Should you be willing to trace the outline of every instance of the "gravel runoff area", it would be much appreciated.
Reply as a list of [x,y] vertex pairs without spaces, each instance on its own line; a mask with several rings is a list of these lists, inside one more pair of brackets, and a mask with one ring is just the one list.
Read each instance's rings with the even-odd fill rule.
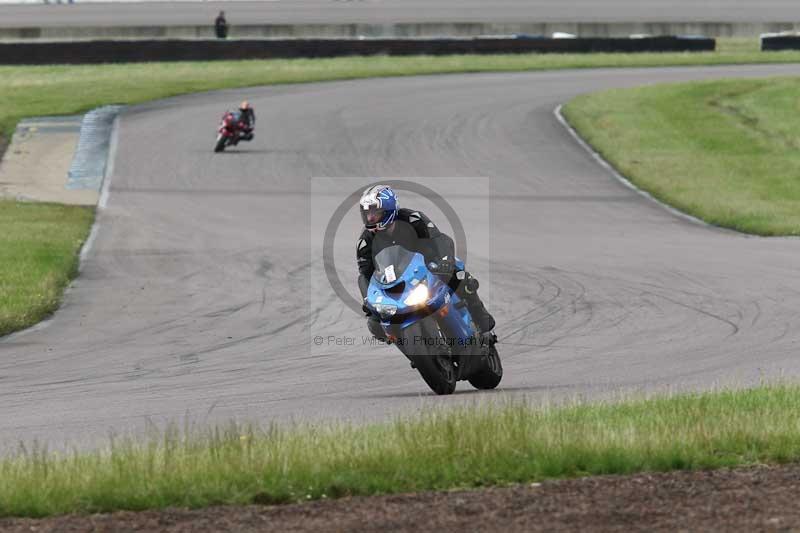
[[779,531],[800,530],[800,464],[777,467],[756,467],[739,469],[582,478],[506,488],[351,498],[281,506],[218,507],[194,510],[176,509],[141,512],[121,512],[105,515],[55,517],[47,519],[0,519],[0,530],[16,532],[143,531],[354,531],[493,531],[509,532],[586,530],[599,531]]

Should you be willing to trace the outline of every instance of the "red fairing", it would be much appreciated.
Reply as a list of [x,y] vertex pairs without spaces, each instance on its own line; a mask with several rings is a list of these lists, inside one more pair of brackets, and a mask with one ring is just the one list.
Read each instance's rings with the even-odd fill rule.
[[233,136],[236,132],[239,126],[234,120],[234,117],[232,113],[226,113],[223,117],[219,129],[219,133],[227,137]]

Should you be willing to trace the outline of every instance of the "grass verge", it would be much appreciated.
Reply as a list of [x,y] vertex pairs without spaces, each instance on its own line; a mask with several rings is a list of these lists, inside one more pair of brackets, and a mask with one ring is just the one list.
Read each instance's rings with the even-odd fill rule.
[[800,106],[800,78],[771,78],[759,80],[729,80],[653,86],[604,92],[578,97],[564,107],[564,115],[577,131],[626,177],[661,200],[712,224],[763,236],[800,235],[800,124],[796,119]]
[[30,326],[44,319],[58,306],[64,289],[77,272],[79,249],[90,229],[93,219],[93,209],[83,207],[24,203],[0,200],[0,292],[0,336]]
[[[800,51],[760,53],[756,39],[720,39],[716,53],[566,54],[418,57],[355,57],[328,59],[196,62],[109,65],[59,66],[0,66],[0,140],[9,138],[20,118],[47,115],[77,114],[102,105],[114,103],[131,104],[182,94],[219,89],[285,83],[296,83],[376,77],[467,72],[508,72],[574,68],[706,65],[745,63],[783,63],[800,62]],[[59,230],[48,235],[37,230],[59,210],[52,206],[28,206],[24,208],[4,203],[0,207],[5,238],[16,244],[0,253],[0,335],[32,325],[55,310],[59,304],[61,291],[75,271],[77,249],[88,233],[87,211],[76,208],[60,210]],[[23,212],[30,215],[11,226],[9,215]],[[26,265],[26,271],[19,271],[22,264]]]
[[102,512],[122,509],[137,510],[177,506],[193,508],[219,504],[278,503],[345,496],[500,485],[574,476],[725,467],[800,461],[800,386],[772,385],[749,390],[731,390],[602,404],[579,404],[539,409],[522,403],[436,411],[419,417],[364,427],[297,428],[260,430],[233,426],[187,437],[175,431],[146,442],[117,442],[104,451],[58,455],[33,447],[0,461],[0,515],[37,517],[76,512]]

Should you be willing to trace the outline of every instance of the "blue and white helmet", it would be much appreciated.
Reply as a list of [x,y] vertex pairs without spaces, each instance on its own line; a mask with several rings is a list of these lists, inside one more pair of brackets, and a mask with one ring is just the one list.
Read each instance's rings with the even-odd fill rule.
[[374,231],[384,230],[395,221],[398,211],[398,207],[397,196],[390,186],[383,185],[374,185],[365,190],[360,199],[360,213],[366,229]]

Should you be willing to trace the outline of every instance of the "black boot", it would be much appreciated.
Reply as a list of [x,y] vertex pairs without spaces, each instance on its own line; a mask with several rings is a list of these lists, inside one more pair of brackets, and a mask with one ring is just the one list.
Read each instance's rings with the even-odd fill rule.
[[495,326],[495,321],[491,314],[487,311],[477,292],[479,285],[479,281],[465,271],[456,274],[453,280],[457,283],[457,292],[465,302],[470,313],[480,333],[485,334],[491,332]]
[[481,333],[490,333],[494,328],[496,323],[493,317],[486,309],[483,303],[478,296],[476,292],[466,298],[467,307]]

